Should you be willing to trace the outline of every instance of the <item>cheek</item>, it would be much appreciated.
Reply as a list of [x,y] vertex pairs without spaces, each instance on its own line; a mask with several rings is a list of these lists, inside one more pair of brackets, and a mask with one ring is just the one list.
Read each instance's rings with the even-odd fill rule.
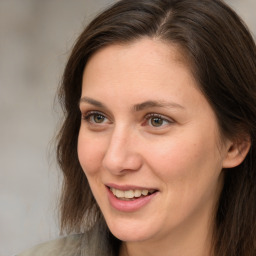
[[208,175],[210,177],[217,174],[221,169],[221,161],[215,137],[210,138],[206,136],[202,136],[202,133],[199,134],[194,131],[193,136],[191,136],[184,134],[168,140],[165,140],[160,143],[155,144],[150,147],[147,147],[148,163],[160,178],[164,180],[169,180],[172,182],[180,182],[203,179]]
[[78,141],[78,155],[79,161],[86,175],[88,176],[96,174],[100,167],[104,155],[103,148],[104,150],[104,145],[103,141],[98,138],[89,135],[85,136],[84,134],[80,132],[79,134]]
[[[205,140],[195,136],[195,141],[190,140],[173,140],[164,146],[160,147],[151,147],[151,151],[149,152],[148,165],[150,166],[158,180],[161,180],[161,188],[165,193],[166,204],[162,205],[168,205],[168,211],[172,213],[175,208],[175,215],[173,215],[177,222],[178,222],[192,214],[197,212],[204,207],[204,209],[215,202],[221,183],[220,177],[221,169],[221,160],[214,140],[208,141],[206,144]],[[167,216],[166,223],[169,221]]]

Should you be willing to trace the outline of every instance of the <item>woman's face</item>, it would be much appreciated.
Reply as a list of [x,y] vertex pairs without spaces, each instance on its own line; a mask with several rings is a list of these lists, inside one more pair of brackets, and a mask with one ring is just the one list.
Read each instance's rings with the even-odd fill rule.
[[177,48],[152,39],[142,39],[127,45],[112,45],[102,49],[94,54],[87,64],[84,72],[80,105],[82,118],[78,142],[78,154],[81,165],[88,179],[91,189],[111,231],[116,237],[124,241],[156,241],[175,235],[185,235],[193,230],[195,236],[199,233],[208,231],[215,204],[222,186],[222,164],[226,155],[225,141],[221,143],[215,114],[207,101],[200,91],[189,69]]

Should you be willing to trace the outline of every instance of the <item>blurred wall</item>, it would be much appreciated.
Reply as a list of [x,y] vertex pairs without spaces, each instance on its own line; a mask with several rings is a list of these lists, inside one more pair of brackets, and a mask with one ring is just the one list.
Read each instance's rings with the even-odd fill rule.
[[[51,141],[56,129],[57,122],[60,116],[58,109],[53,107],[55,93],[71,46],[75,39],[86,23],[94,17],[96,13],[115,0],[77,0],[73,1],[65,0],[0,0],[0,150],[0,256],[12,255],[36,244],[59,236],[56,206],[56,200],[60,186],[60,180],[54,158],[54,153],[51,149]],[[228,0],[227,2],[241,15],[248,24],[252,32],[256,35],[256,0]]]
[[58,108],[54,109],[53,105],[55,93],[68,55],[72,44],[86,23],[94,17],[96,13],[107,6],[111,0],[14,0],[0,0],[0,147],[0,256],[11,255],[40,242],[55,238],[59,235],[56,208],[56,199],[59,189],[58,173],[54,159],[54,154],[51,150],[51,140],[54,135],[57,122],[59,118]]

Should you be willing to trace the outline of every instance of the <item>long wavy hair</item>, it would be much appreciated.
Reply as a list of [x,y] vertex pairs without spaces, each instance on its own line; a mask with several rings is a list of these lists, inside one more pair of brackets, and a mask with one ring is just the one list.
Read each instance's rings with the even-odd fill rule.
[[[203,93],[216,114],[221,133],[228,138],[243,140],[249,135],[251,142],[250,150],[242,164],[234,168],[223,170],[225,178],[223,188],[214,215],[214,230],[212,243],[214,256],[256,256],[256,250],[256,95],[256,48],[254,40],[243,22],[236,13],[221,0],[121,0],[97,16],[85,29],[77,39],[67,63],[59,91],[59,100],[63,108],[65,120],[58,136],[57,153],[58,162],[64,176],[61,203],[61,229],[67,233],[76,232],[84,232],[89,229],[93,230],[99,224],[104,226],[104,220],[90,189],[87,179],[79,163],[77,152],[77,142],[81,119],[78,103],[81,95],[82,77],[84,69],[89,58],[98,50],[109,45],[119,43],[126,44],[144,37],[157,38],[172,45],[177,45],[183,52],[200,89]],[[105,225],[105,230],[97,233],[94,240],[100,244],[103,240],[110,251],[108,255],[117,255],[119,241],[113,237]]]

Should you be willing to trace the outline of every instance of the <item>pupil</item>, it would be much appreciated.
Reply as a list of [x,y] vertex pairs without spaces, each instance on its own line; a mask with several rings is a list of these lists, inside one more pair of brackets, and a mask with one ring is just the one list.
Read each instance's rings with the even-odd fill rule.
[[160,118],[155,117],[155,119],[154,117],[151,121],[151,124],[154,126],[161,126],[163,124],[163,120]]
[[94,121],[97,123],[102,123],[104,121],[104,117],[101,115],[95,115],[94,117]]

